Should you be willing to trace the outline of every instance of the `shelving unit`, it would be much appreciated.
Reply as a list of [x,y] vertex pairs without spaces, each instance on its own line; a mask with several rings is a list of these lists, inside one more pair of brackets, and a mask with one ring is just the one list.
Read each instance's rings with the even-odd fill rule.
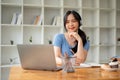
[[[52,41],[55,34],[58,33],[62,33],[64,32],[63,19],[64,15],[67,10],[75,10],[79,12],[82,18],[82,25],[81,29],[83,29],[89,38],[91,44],[86,63],[87,62],[103,63],[108,62],[108,61],[112,56],[116,56],[116,55],[120,56],[120,43],[119,45],[117,39],[120,38],[120,10],[120,0],[0,0],[0,51],[0,65],[3,69],[0,71],[5,71],[5,66],[10,67],[11,65],[15,65],[20,63],[18,54],[16,46],[18,44],[30,44],[29,40],[31,36],[32,38],[32,44],[49,44],[49,41]],[[18,25],[16,24],[11,24],[12,19],[14,13],[21,13],[22,15],[22,23]],[[42,23],[39,25],[34,25],[34,20],[39,14],[42,19]],[[59,15],[60,19],[60,24],[58,25],[53,25],[54,17]],[[11,44],[11,41],[13,41],[13,44]],[[12,60],[14,62],[11,62],[11,58]],[[3,77],[2,80],[4,79]]]

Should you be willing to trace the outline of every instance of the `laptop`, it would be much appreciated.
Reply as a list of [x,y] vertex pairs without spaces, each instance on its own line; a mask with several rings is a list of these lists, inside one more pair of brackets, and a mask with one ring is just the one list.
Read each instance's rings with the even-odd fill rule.
[[31,69],[42,70],[46,70],[57,71],[62,69],[62,68],[61,66],[57,66],[56,63],[55,56],[53,48],[53,45],[46,45],[42,44],[44,45],[40,44],[38,45],[36,44],[18,44],[17,47],[19,55],[21,65],[23,69]]

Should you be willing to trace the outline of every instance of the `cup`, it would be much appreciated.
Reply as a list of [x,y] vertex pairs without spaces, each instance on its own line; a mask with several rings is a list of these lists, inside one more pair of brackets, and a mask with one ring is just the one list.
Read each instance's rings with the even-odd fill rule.
[[64,57],[62,58],[63,64],[63,72],[65,72],[70,73],[75,72],[74,63],[75,65],[75,57]]

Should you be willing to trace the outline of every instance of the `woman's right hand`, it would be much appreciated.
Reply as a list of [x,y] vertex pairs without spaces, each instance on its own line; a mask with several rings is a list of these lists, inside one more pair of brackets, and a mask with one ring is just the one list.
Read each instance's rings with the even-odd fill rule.
[[73,38],[73,40],[82,41],[82,40],[78,33],[76,32],[70,32],[69,35],[69,37]]

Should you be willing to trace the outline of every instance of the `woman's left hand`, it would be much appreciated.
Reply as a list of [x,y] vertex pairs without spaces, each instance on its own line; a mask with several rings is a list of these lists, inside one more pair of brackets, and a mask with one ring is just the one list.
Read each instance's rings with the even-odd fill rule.
[[[78,66],[82,63],[84,62],[84,57],[82,57],[82,55],[80,55],[79,56],[77,54],[74,54],[74,57],[76,57],[76,59],[75,59],[75,65]],[[80,56],[80,57],[79,57]]]

